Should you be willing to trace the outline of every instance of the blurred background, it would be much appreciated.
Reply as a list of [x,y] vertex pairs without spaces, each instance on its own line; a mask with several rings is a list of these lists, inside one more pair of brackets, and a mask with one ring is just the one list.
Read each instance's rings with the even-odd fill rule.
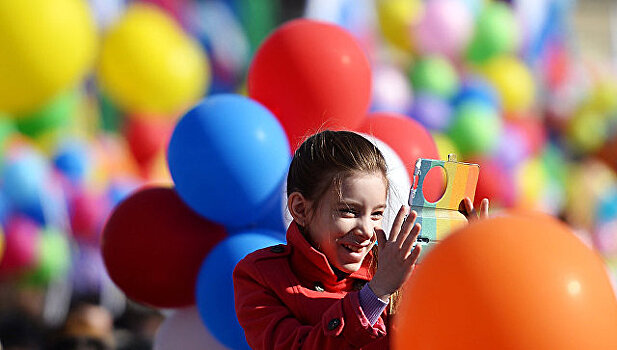
[[[0,341],[4,349],[156,349],[245,348],[236,332],[234,309],[217,310],[212,303],[234,295],[226,275],[216,276],[215,271],[228,271],[248,251],[284,241],[284,179],[291,153],[303,135],[329,123],[325,113],[302,125],[300,109],[329,98],[304,101],[294,107],[271,96],[287,89],[312,97],[336,91],[337,106],[324,106],[347,115],[336,126],[374,134],[392,169],[394,189],[408,190],[415,157],[442,158],[454,152],[459,160],[482,165],[475,199],[490,198],[493,213],[508,209],[538,210],[559,218],[602,258],[612,279],[617,275],[617,1],[605,0],[110,0],[6,0],[0,2]],[[308,75],[327,61],[326,49],[342,51],[354,71],[343,73],[340,63],[316,82],[293,76],[286,67],[297,67]],[[305,38],[282,24],[302,17],[309,19]],[[261,43],[279,28],[285,44],[272,35],[269,47]],[[313,21],[335,25],[322,30]],[[278,82],[277,71],[289,81]],[[226,188],[244,188],[240,194]]]

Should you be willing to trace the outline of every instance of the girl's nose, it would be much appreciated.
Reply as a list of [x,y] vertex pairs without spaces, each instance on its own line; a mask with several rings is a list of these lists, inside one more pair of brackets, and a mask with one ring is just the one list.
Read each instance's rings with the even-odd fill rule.
[[362,218],[360,222],[359,223],[359,229],[355,231],[357,236],[362,239],[365,240],[371,239],[374,233],[374,224],[370,217],[368,218]]

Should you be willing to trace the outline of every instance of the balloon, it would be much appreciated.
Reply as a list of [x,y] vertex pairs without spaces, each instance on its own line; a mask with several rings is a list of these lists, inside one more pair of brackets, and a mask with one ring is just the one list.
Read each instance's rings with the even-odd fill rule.
[[523,162],[516,170],[515,177],[515,181],[518,191],[517,206],[524,208],[540,210],[545,210],[543,203],[548,183],[548,174],[539,157],[533,157]]
[[379,25],[383,36],[389,43],[401,50],[408,52],[412,51],[414,45],[412,36],[409,30],[420,20],[424,6],[423,1],[413,0],[380,0],[376,2]]
[[472,101],[460,105],[456,108],[454,117],[448,133],[453,141],[464,156],[483,154],[488,154],[497,147],[502,128],[502,123],[500,118],[495,109],[484,104]]
[[261,45],[255,54],[248,73],[248,90],[249,96],[266,106],[281,122],[293,149],[300,145],[305,137],[323,128],[356,128],[363,120],[369,106],[371,90],[371,71],[368,59],[354,38],[343,29],[335,25],[304,19],[297,19],[286,23],[273,32]]
[[418,121],[429,130],[443,131],[449,126],[452,115],[452,110],[449,103],[442,98],[425,93],[421,93],[416,95],[412,108],[409,112],[412,118]]
[[464,102],[472,100],[484,103],[497,109],[501,109],[501,102],[498,93],[490,83],[478,75],[466,78],[462,82],[459,90],[452,101],[453,106],[457,106]]
[[389,111],[404,114],[408,112],[413,102],[413,93],[409,81],[402,71],[393,66],[387,65],[379,65],[373,68],[373,82],[371,111]]
[[187,350],[223,350],[227,349],[212,336],[201,320],[197,308],[193,307],[178,309],[165,319],[157,331],[153,341],[153,350],[174,350],[178,349]]
[[24,208],[38,204],[45,185],[49,180],[51,170],[46,158],[35,150],[27,147],[21,147],[16,149],[4,159],[4,167],[2,171],[2,181],[4,190],[7,196],[17,207]]
[[482,67],[482,71],[487,79],[495,88],[498,92],[503,106],[504,111],[508,112],[528,110],[534,102],[535,94],[535,86],[533,78],[528,68],[517,58],[513,56],[500,56],[490,60]]
[[447,160],[449,154],[454,154],[458,156],[460,153],[450,138],[445,134],[437,132],[438,133],[432,133],[433,140],[434,140],[437,147],[440,160]]
[[[424,127],[407,116],[383,112],[385,113],[375,113],[369,114],[365,121],[360,127],[358,131],[375,137],[381,140],[393,149],[400,158],[406,168],[410,179],[412,179],[416,161],[419,158],[438,159],[439,155],[435,144],[432,137]],[[424,185],[424,190],[427,198],[435,198],[442,193],[444,184],[443,179],[434,179],[428,178]]]
[[34,221],[26,217],[21,216],[12,216],[8,221],[5,227],[5,235],[4,239],[5,247],[3,256],[0,262],[0,275],[6,276],[25,271],[33,267],[37,263],[39,246],[40,242],[39,227]]
[[418,92],[426,92],[445,99],[453,97],[458,88],[458,75],[451,63],[446,59],[440,56],[426,56],[419,59],[412,68],[410,75],[414,90]]
[[426,3],[424,14],[413,30],[417,44],[418,51],[424,54],[440,54],[452,58],[458,58],[470,39],[473,31],[473,21],[472,14],[469,7],[460,0],[431,0]]
[[93,192],[92,190],[82,190],[70,198],[69,203],[69,218],[73,236],[83,240],[93,240],[98,241],[105,220],[111,210],[111,205],[105,197]]
[[124,132],[131,153],[142,171],[143,174],[148,174],[157,155],[161,152],[166,150],[173,130],[174,124],[167,121],[157,120],[148,120],[137,117],[133,117],[128,119]]
[[393,344],[395,349],[553,349],[614,349],[617,345],[617,301],[605,267],[599,256],[578,239],[568,227],[551,217],[539,213],[531,215],[514,214],[480,221],[455,232],[437,245],[425,258],[405,287]]
[[172,188],[152,187],[139,190],[123,201],[115,208],[104,227],[101,247],[105,265],[111,279],[128,297],[138,302],[157,307],[168,308],[188,306],[195,302],[194,288],[200,264],[211,249],[226,236],[224,228],[202,218],[185,205]]
[[506,208],[511,207],[515,204],[517,193],[517,188],[512,173],[502,164],[495,159],[491,160],[486,160],[475,160],[480,166],[480,171],[476,191],[474,207],[479,207],[483,198],[488,198],[492,208]]
[[475,27],[475,31],[467,49],[467,58],[472,62],[481,63],[499,54],[510,53],[514,52],[519,43],[519,32],[515,17],[511,9],[508,5],[501,2],[487,2],[478,17]]
[[98,28],[102,30],[105,30],[119,19],[125,10],[126,4],[126,0],[89,0],[90,7],[91,7],[94,18]]
[[74,291],[78,294],[82,294],[86,295],[100,292],[103,278],[106,274],[104,265],[101,254],[101,250],[98,244],[79,244],[74,256],[71,267],[71,274]]
[[171,138],[168,150],[168,160],[170,172],[180,197],[195,211],[209,219],[231,227],[241,227],[255,222],[276,202],[280,185],[289,165],[290,158],[288,142],[280,123],[266,108],[251,99],[237,95],[225,94],[210,97],[190,110],[177,124]]
[[361,134],[374,144],[380,151],[386,160],[387,168],[387,178],[389,183],[387,207],[384,213],[382,227],[386,233],[389,233],[401,205],[407,205],[410,193],[411,183],[405,164],[392,148],[382,141],[372,135]]
[[585,109],[580,111],[569,120],[565,134],[566,138],[572,149],[576,154],[584,154],[593,152],[600,149],[609,137],[608,125],[603,115],[593,110]]
[[126,11],[123,18],[107,32],[102,44],[98,74],[100,84],[113,101],[129,111],[167,115],[180,112],[198,100],[206,91],[209,79],[209,70],[208,59],[198,44],[185,34],[173,19],[152,4],[134,3]]
[[227,238],[214,247],[202,263],[199,273],[196,288],[196,295],[197,305],[201,318],[214,337],[227,347],[234,349],[249,349],[245,339],[244,332],[237,320],[235,312],[232,273],[235,265],[249,253],[262,248],[283,243],[270,234],[259,230],[253,230],[237,233]]
[[87,2],[82,0],[34,0],[29,2],[17,1],[2,1],[0,5],[0,22],[3,26],[0,36],[0,51],[4,53],[0,57],[0,110],[10,113],[28,113],[38,109],[59,93],[77,84],[89,70],[94,61],[96,41],[95,28]]
[[33,137],[37,137],[43,133],[66,127],[70,125],[74,116],[79,100],[79,94],[75,91],[71,90],[53,98],[51,101],[34,112],[19,116],[16,121],[16,125],[19,131],[24,134]]
[[56,150],[53,157],[53,161],[54,167],[74,184],[84,183],[89,174],[92,170],[94,160],[90,150],[90,146],[86,141],[75,139],[68,139],[61,143]]
[[54,228],[48,227],[43,230],[40,236],[39,250],[38,255],[38,262],[36,266],[24,276],[26,283],[33,284],[39,286],[44,286],[56,279],[64,276],[69,270],[71,258],[71,253],[68,239],[64,233]]

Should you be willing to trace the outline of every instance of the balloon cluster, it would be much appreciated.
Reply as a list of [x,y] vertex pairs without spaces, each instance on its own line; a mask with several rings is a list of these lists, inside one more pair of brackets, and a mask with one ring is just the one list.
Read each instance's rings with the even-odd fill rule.
[[[178,309],[163,323],[154,348],[169,349],[196,341],[214,348],[247,348],[242,331],[234,315],[231,273],[236,263],[251,251],[283,242],[288,219],[285,215],[285,178],[291,155],[307,135],[325,128],[354,130],[365,135],[383,152],[389,167],[389,211],[406,203],[416,158],[446,158],[449,153],[482,166],[475,199],[490,198],[492,210],[519,208],[540,210],[564,219],[617,270],[617,134],[617,76],[606,63],[580,58],[570,49],[567,24],[568,5],[558,1],[505,3],[468,0],[406,0],[340,1],[327,9],[307,0],[306,17],[281,23],[276,3],[268,0],[200,1],[179,0],[105,1],[36,0],[36,5],[13,1],[0,4],[0,20],[7,29],[0,32],[0,51],[13,54],[0,56],[0,179],[0,279],[45,285],[59,279],[70,279],[76,292],[92,293],[111,280],[130,299],[155,308]],[[443,192],[443,177],[426,179],[424,197],[435,202]],[[597,275],[579,281],[581,288],[604,288]],[[478,278],[506,272],[474,269],[466,271]],[[559,255],[535,253],[539,263]],[[464,288],[489,287],[473,279]],[[511,224],[497,220],[490,225],[498,230]],[[384,220],[387,230],[395,213],[390,211]],[[589,258],[582,253],[575,256],[581,264]],[[557,265],[552,272],[566,271]]]

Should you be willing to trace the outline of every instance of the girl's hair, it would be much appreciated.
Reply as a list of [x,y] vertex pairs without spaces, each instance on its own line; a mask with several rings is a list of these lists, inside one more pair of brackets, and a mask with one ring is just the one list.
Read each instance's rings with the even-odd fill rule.
[[387,167],[385,159],[379,149],[372,143],[364,137],[356,133],[348,131],[336,131],[326,130],[315,134],[306,139],[296,151],[290,165],[287,181],[287,195],[297,191],[315,204],[313,208],[317,208],[322,197],[331,186],[340,193],[340,187],[345,177],[357,172],[382,174],[387,186]]

